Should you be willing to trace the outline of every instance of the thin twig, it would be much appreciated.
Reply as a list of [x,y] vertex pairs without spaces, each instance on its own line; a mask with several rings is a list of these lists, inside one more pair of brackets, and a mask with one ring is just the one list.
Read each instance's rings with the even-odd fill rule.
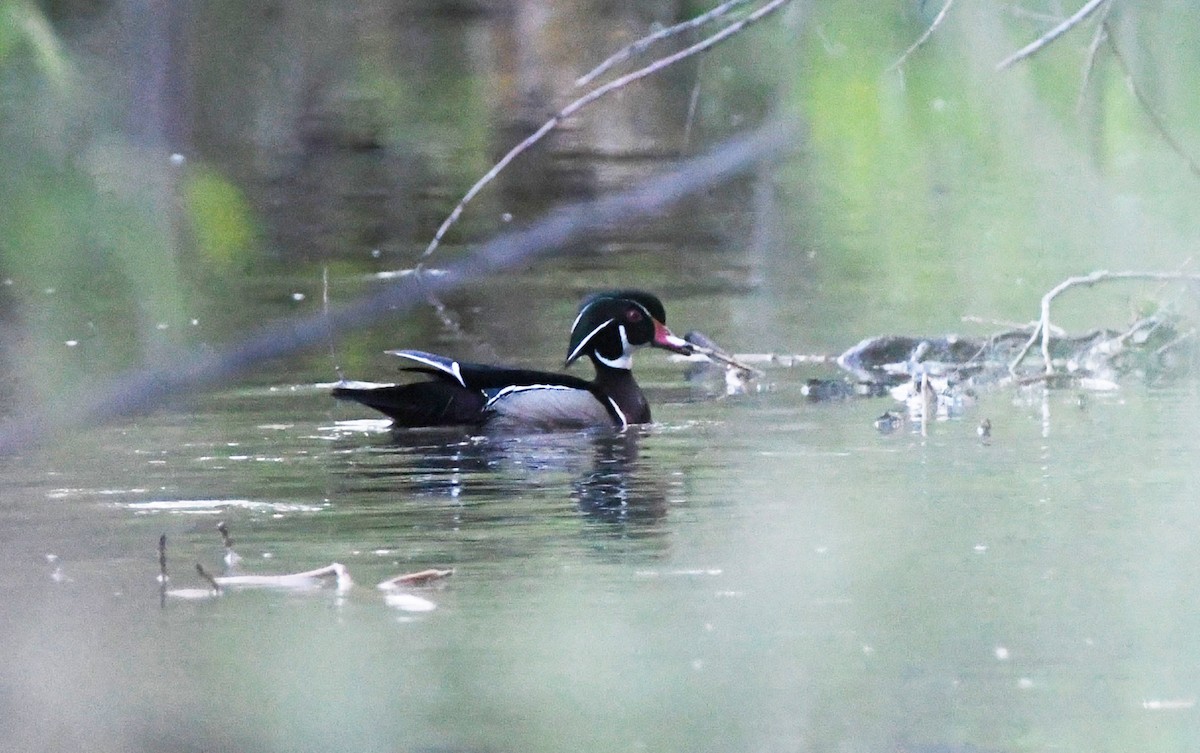
[[1084,99],[1090,80],[1093,69],[1094,70],[1100,46],[1103,44],[1108,33],[1107,19],[1114,4],[1114,0],[1110,0],[1105,5],[1100,16],[1086,55],[1076,107],[1077,113],[1082,110]]
[[1090,0],[1074,14],[1065,20],[1041,37],[1017,51],[997,64],[995,69],[999,71],[1007,68],[1014,64],[1035,54],[1060,36],[1073,28],[1108,0]]
[[472,185],[439,227],[431,241],[421,255],[422,259],[429,257],[437,248],[447,231],[455,224],[469,202],[505,168],[514,159],[539,141],[564,120],[598,99],[631,83],[660,71],[680,61],[707,50],[787,5],[792,0],[771,0],[743,18],[724,27],[719,31],[690,46],[625,75],[608,82],[567,105],[539,127],[536,131],[507,152],[489,171]]
[[645,50],[656,42],[682,32],[697,28],[717,18],[750,1],[751,0],[730,0],[700,15],[688,20],[662,29],[649,35],[642,37],[616,52],[586,74],[577,79],[575,83],[577,88],[587,85],[615,65]]
[[164,533],[160,535],[158,545],[158,554],[160,571],[159,575],[160,591],[160,608],[165,608],[166,603],[168,578],[166,549],[167,545],[167,535]]
[[946,0],[942,8],[922,35],[886,70],[889,72],[896,70],[901,67],[912,54],[927,42],[937,28],[939,27],[946,17],[954,1],[955,0]]
[[220,594],[222,590],[220,585],[217,581],[200,563],[196,563],[195,568],[198,574],[209,583],[211,590],[214,594]]
[[690,146],[691,134],[693,127],[697,110],[703,76],[704,58],[701,58],[696,67],[696,71],[695,80],[690,94],[682,139],[682,143],[685,150]]
[[1170,133],[1165,122],[1153,107],[1133,78],[1132,72],[1117,45],[1107,20],[1104,24],[1106,31],[1106,38],[1109,48],[1122,70],[1128,87],[1149,118],[1156,129],[1173,151],[1185,161],[1193,174],[1200,178],[1200,165]]
[[[331,322],[327,332],[329,352],[334,371],[337,376],[339,381],[345,381],[345,375],[337,359],[334,334]],[[322,312],[327,322],[329,322],[330,299],[329,296],[329,278],[328,265],[324,265],[322,269]]]

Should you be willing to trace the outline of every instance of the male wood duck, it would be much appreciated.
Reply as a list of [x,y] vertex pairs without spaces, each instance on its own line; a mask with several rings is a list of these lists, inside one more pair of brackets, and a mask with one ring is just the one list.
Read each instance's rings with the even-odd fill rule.
[[626,290],[597,293],[584,300],[571,327],[566,366],[587,355],[595,367],[596,378],[591,382],[570,375],[464,362],[416,350],[387,351],[414,364],[403,369],[432,375],[431,380],[405,384],[364,387],[338,386],[333,389],[333,397],[362,403],[392,418],[396,427],[472,426],[508,429],[575,429],[599,427],[623,427],[651,421],[650,407],[632,374],[632,354],[637,347],[648,346],[691,355],[694,345],[672,334],[665,325],[665,309],[657,297],[641,291]]

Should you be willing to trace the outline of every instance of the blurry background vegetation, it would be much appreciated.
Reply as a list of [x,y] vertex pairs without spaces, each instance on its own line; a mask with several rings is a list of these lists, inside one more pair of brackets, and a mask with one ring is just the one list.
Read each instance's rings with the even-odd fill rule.
[[[71,393],[98,376],[160,357],[175,345],[221,344],[255,323],[319,304],[321,268],[329,265],[341,297],[366,286],[366,273],[409,267],[458,196],[505,150],[578,93],[572,81],[622,44],[711,7],[701,2],[434,0],[330,2],[115,0],[0,0],[0,343],[10,392],[43,399]],[[684,275],[712,297],[740,297],[713,329],[757,350],[835,350],[871,333],[955,331],[963,314],[1027,321],[1043,291],[1067,275],[1101,268],[1177,269],[1195,254],[1199,180],[1163,138],[1105,46],[1085,68],[1098,23],[1092,18],[1028,61],[998,73],[995,64],[1078,8],[1058,1],[958,0],[932,38],[894,71],[889,69],[938,14],[940,2],[794,1],[786,11],[711,52],[595,104],[517,164],[469,209],[441,255],[536,217],[548,207],[626,185],[680,155],[699,151],[781,109],[800,118],[806,133],[787,165],[681,209],[676,218],[602,234],[575,259],[522,284],[557,290],[553,306],[568,312],[576,299],[559,285],[658,283]],[[1200,8],[1181,0],[1113,2],[1102,11],[1141,94],[1180,144],[1200,154]],[[501,286],[473,291],[467,309],[491,318],[528,303]],[[348,343],[351,366],[375,348]],[[1092,312],[1066,324],[1104,325]],[[543,334],[557,343],[560,315]],[[1119,319],[1129,293],[1113,293]],[[410,326],[435,330],[434,316]]]

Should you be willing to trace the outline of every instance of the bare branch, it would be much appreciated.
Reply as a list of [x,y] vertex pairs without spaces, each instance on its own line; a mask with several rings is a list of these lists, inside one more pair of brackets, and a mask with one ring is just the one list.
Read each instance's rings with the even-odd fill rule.
[[942,8],[935,17],[930,25],[926,30],[886,71],[889,72],[896,70],[901,67],[912,54],[927,42],[937,28],[939,27],[946,17],[954,1],[955,0],[947,0]]
[[1107,19],[1113,6],[1113,0],[1109,1],[1104,7],[1097,24],[1095,32],[1089,46],[1084,65],[1076,108],[1077,112],[1082,110],[1085,93],[1087,90],[1091,75],[1095,67],[1099,49],[1106,39],[1108,32]]
[[682,32],[697,28],[733,10],[738,6],[745,4],[751,0],[729,0],[706,12],[686,21],[665,28],[636,40],[612,55],[586,74],[576,80],[575,84],[578,88],[587,85],[615,65],[647,49],[656,42]]
[[1073,28],[1109,0],[1090,0],[1074,14],[1065,20],[1041,37],[1017,51],[997,64],[995,69],[998,71],[1003,70],[1018,62],[1035,54],[1060,36]]
[[1071,277],[1058,284],[1044,295],[1041,302],[1041,313],[1038,323],[1030,337],[1009,366],[1009,370],[1015,377],[1017,368],[1040,338],[1041,352],[1046,376],[1052,376],[1054,372],[1050,351],[1051,335],[1050,310],[1051,304],[1055,298],[1070,288],[1082,286],[1089,287],[1100,282],[1122,280],[1184,282],[1200,283],[1200,274],[1176,272],[1147,272],[1125,271],[1111,272],[1104,270],[1098,270],[1087,275]]
[[1153,107],[1133,78],[1132,73],[1125,59],[1117,45],[1109,25],[1105,21],[1106,40],[1110,50],[1124,73],[1126,84],[1151,121],[1155,128],[1173,151],[1184,160],[1193,174],[1200,178],[1200,165],[1170,133],[1165,122]]
[[429,257],[437,248],[446,233],[456,222],[469,202],[503,170],[514,159],[539,141],[564,120],[598,99],[631,83],[660,71],[680,61],[707,50],[787,5],[792,0],[771,0],[743,18],[726,26],[719,31],[690,46],[625,75],[608,82],[570,103],[544,123],[532,134],[510,150],[483,176],[470,187],[438,229],[433,238],[421,255],[422,259]]

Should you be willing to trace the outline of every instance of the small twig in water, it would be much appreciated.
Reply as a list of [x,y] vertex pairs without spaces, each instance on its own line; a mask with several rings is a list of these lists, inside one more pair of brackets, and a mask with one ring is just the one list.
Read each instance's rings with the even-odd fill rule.
[[998,63],[995,68],[998,71],[1003,70],[1018,62],[1035,54],[1060,36],[1073,28],[1108,0],[1090,0],[1083,7],[1041,37],[1017,51]]
[[167,535],[164,533],[160,535],[158,545],[158,555],[160,571],[159,575],[160,591],[160,608],[165,608],[166,603],[168,575],[167,570],[167,560],[166,551]]
[[437,248],[445,234],[455,224],[469,202],[518,156],[535,144],[564,120],[600,98],[631,83],[658,72],[680,61],[707,50],[786,6],[792,0],[770,0],[749,14],[696,43],[604,84],[567,105],[539,127],[536,131],[507,152],[494,166],[471,186],[437,230],[433,238],[421,255],[422,259],[429,257]]
[[200,563],[196,563],[195,567],[198,574],[209,583],[211,589],[214,594],[220,594],[222,590],[220,585],[217,581]]
[[928,41],[928,40],[945,19],[954,1],[955,0],[946,0],[942,8],[922,35],[886,70],[890,72],[898,69],[906,62],[909,57]]
[[334,330],[330,316],[329,277],[328,265],[322,268],[322,311],[328,326],[327,331],[328,344],[331,361],[339,382],[345,382],[344,372],[338,362],[334,337]]

